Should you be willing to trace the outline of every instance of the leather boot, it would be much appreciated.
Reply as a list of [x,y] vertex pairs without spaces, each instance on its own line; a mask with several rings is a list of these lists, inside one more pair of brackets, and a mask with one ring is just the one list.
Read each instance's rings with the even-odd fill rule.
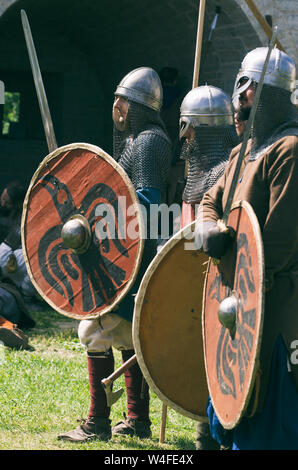
[[210,431],[209,423],[203,422],[198,422],[197,424],[196,435],[196,450],[220,450],[220,446],[212,437]]
[[16,325],[7,320],[3,317],[0,317],[0,341],[6,346],[10,348],[17,349],[31,350],[33,349],[28,343],[28,336],[23,333]]
[[96,439],[105,441],[111,439],[111,428],[109,416],[110,414],[110,409],[107,405],[106,394],[102,385],[101,380],[109,376],[114,371],[114,359],[112,350],[110,350],[106,353],[88,353],[88,368],[90,388],[90,396],[91,400],[88,418],[84,420],[78,420],[82,423],[73,430],[59,435],[58,440],[65,440],[73,442],[84,442]]
[[[151,437],[151,428],[150,430],[151,423],[149,417],[149,390],[138,364],[136,363],[124,373],[126,387],[128,416],[124,416],[124,420],[120,421],[113,427],[112,432],[113,435],[127,435],[131,436],[135,435],[141,438],[147,438]],[[122,351],[122,357],[124,363],[135,354],[135,350],[129,350],[127,351]]]

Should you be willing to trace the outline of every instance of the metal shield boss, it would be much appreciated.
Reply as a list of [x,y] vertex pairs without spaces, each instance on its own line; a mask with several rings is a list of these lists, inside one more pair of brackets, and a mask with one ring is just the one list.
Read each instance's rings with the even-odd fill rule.
[[137,275],[143,250],[143,223],[137,197],[133,186],[124,170],[106,153],[99,147],[84,143],[77,143],[61,147],[49,154],[39,166],[32,179],[25,199],[22,220],[22,242],[27,268],[31,279],[39,294],[57,311],[66,316],[77,319],[93,319],[113,310],[131,287]]
[[238,424],[242,416],[253,413],[257,402],[257,394],[254,387],[259,369],[259,354],[262,334],[264,303],[264,261],[262,240],[258,222],[252,207],[245,201],[234,203],[231,209],[227,225],[231,226],[236,232],[236,238],[232,247],[221,260],[219,264],[209,263],[204,291],[203,310],[203,335],[205,362],[209,392],[215,412],[224,428],[231,429]]
[[202,323],[201,319],[204,281],[209,256],[196,250],[192,239],[189,235],[195,229],[195,221],[177,233],[165,244],[149,265],[140,285],[136,298],[133,322],[133,341],[138,363],[151,390],[153,390],[163,403],[185,416],[198,421],[207,421],[206,408],[208,396],[208,390],[204,364],[204,358],[202,336]]

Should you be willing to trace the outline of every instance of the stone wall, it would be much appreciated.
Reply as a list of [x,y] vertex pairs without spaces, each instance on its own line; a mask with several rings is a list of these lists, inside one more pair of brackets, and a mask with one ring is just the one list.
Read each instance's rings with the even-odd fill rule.
[[[298,29],[298,5],[296,0],[255,0],[255,3],[263,16],[268,15],[272,15],[273,24],[278,25],[278,38],[286,51],[294,60],[298,68],[298,45],[297,41]],[[263,30],[244,1],[238,1],[253,27],[254,28],[263,44],[265,44],[267,40],[267,36],[264,34]]]
[[[298,31],[298,17],[297,4],[296,0],[255,0],[255,4],[264,17],[266,15],[271,15],[274,23],[278,25],[279,30],[278,37],[288,53],[298,64],[298,45],[296,40]],[[244,0],[235,0],[234,2],[242,9],[257,33],[262,43],[266,43],[267,38],[257,21]],[[0,16],[4,13],[6,9],[16,2],[18,0],[0,0]],[[175,2],[168,2],[169,11],[176,9]],[[180,1],[180,9],[185,7],[189,3],[194,3],[185,1],[182,5]],[[224,7],[224,0],[218,0],[216,4]],[[189,17],[190,22],[196,21],[196,19],[192,14]]]
[[[85,141],[98,145],[108,152],[112,153],[112,130],[111,109],[115,87],[123,76],[135,67],[150,66],[158,71],[165,66],[177,67],[179,74],[179,85],[182,97],[191,89],[192,82],[198,15],[198,0],[113,0],[83,0],[17,0],[0,0],[0,80],[4,81],[7,91],[20,91],[22,96],[20,131],[8,139],[0,139],[0,185],[11,176],[11,169],[15,170],[16,176],[25,174],[29,178],[47,152],[40,114],[21,25],[20,10],[25,9],[29,19],[38,55],[59,146],[73,142]],[[208,0],[206,7],[199,85],[207,83],[223,88],[227,93],[231,93],[238,68],[246,52],[260,45],[266,45],[268,41],[243,0]],[[294,39],[298,21],[293,1],[255,0],[264,15],[272,15],[279,26],[279,38],[286,50],[293,55],[297,63],[297,46]],[[207,41],[217,6],[222,8],[211,42]]]

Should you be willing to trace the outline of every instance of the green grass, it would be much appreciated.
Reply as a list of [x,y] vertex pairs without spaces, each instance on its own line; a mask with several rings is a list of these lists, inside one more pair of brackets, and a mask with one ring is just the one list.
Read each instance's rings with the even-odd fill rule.
[[[79,342],[77,334],[78,323],[51,311],[33,314],[37,323],[35,328],[27,332],[35,351],[15,351],[0,345],[0,450],[150,450],[195,450],[195,422],[168,408],[165,442],[159,444],[159,438],[162,403],[155,394],[150,391],[150,418],[152,422],[152,439],[125,438],[115,437],[107,442],[96,441],[80,444],[58,441],[57,434],[73,429],[78,425],[77,419],[87,417],[89,406],[89,388],[86,353]],[[125,392],[112,408],[111,414],[112,424],[122,419],[123,414],[126,410],[126,397]],[[124,379],[122,375],[114,384],[114,390],[124,386]],[[121,363],[120,352],[115,351],[115,368],[119,367]]]

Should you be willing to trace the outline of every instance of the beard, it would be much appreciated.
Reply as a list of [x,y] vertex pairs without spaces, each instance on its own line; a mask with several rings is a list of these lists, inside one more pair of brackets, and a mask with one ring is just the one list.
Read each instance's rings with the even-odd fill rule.
[[198,151],[195,139],[188,140],[184,139],[181,146],[180,159],[185,160],[189,160],[193,154],[195,154],[196,151]]
[[117,121],[115,118],[114,123],[115,127],[118,131],[123,132],[126,130],[127,124],[123,117],[120,117]]
[[113,122],[115,127],[118,131],[123,132],[126,130],[127,124],[127,120],[117,114],[113,108],[113,115],[112,113]]
[[250,118],[249,117],[251,111],[251,107],[249,106],[245,106],[247,107],[240,107],[237,113],[237,119],[242,122],[242,121],[246,121]]

